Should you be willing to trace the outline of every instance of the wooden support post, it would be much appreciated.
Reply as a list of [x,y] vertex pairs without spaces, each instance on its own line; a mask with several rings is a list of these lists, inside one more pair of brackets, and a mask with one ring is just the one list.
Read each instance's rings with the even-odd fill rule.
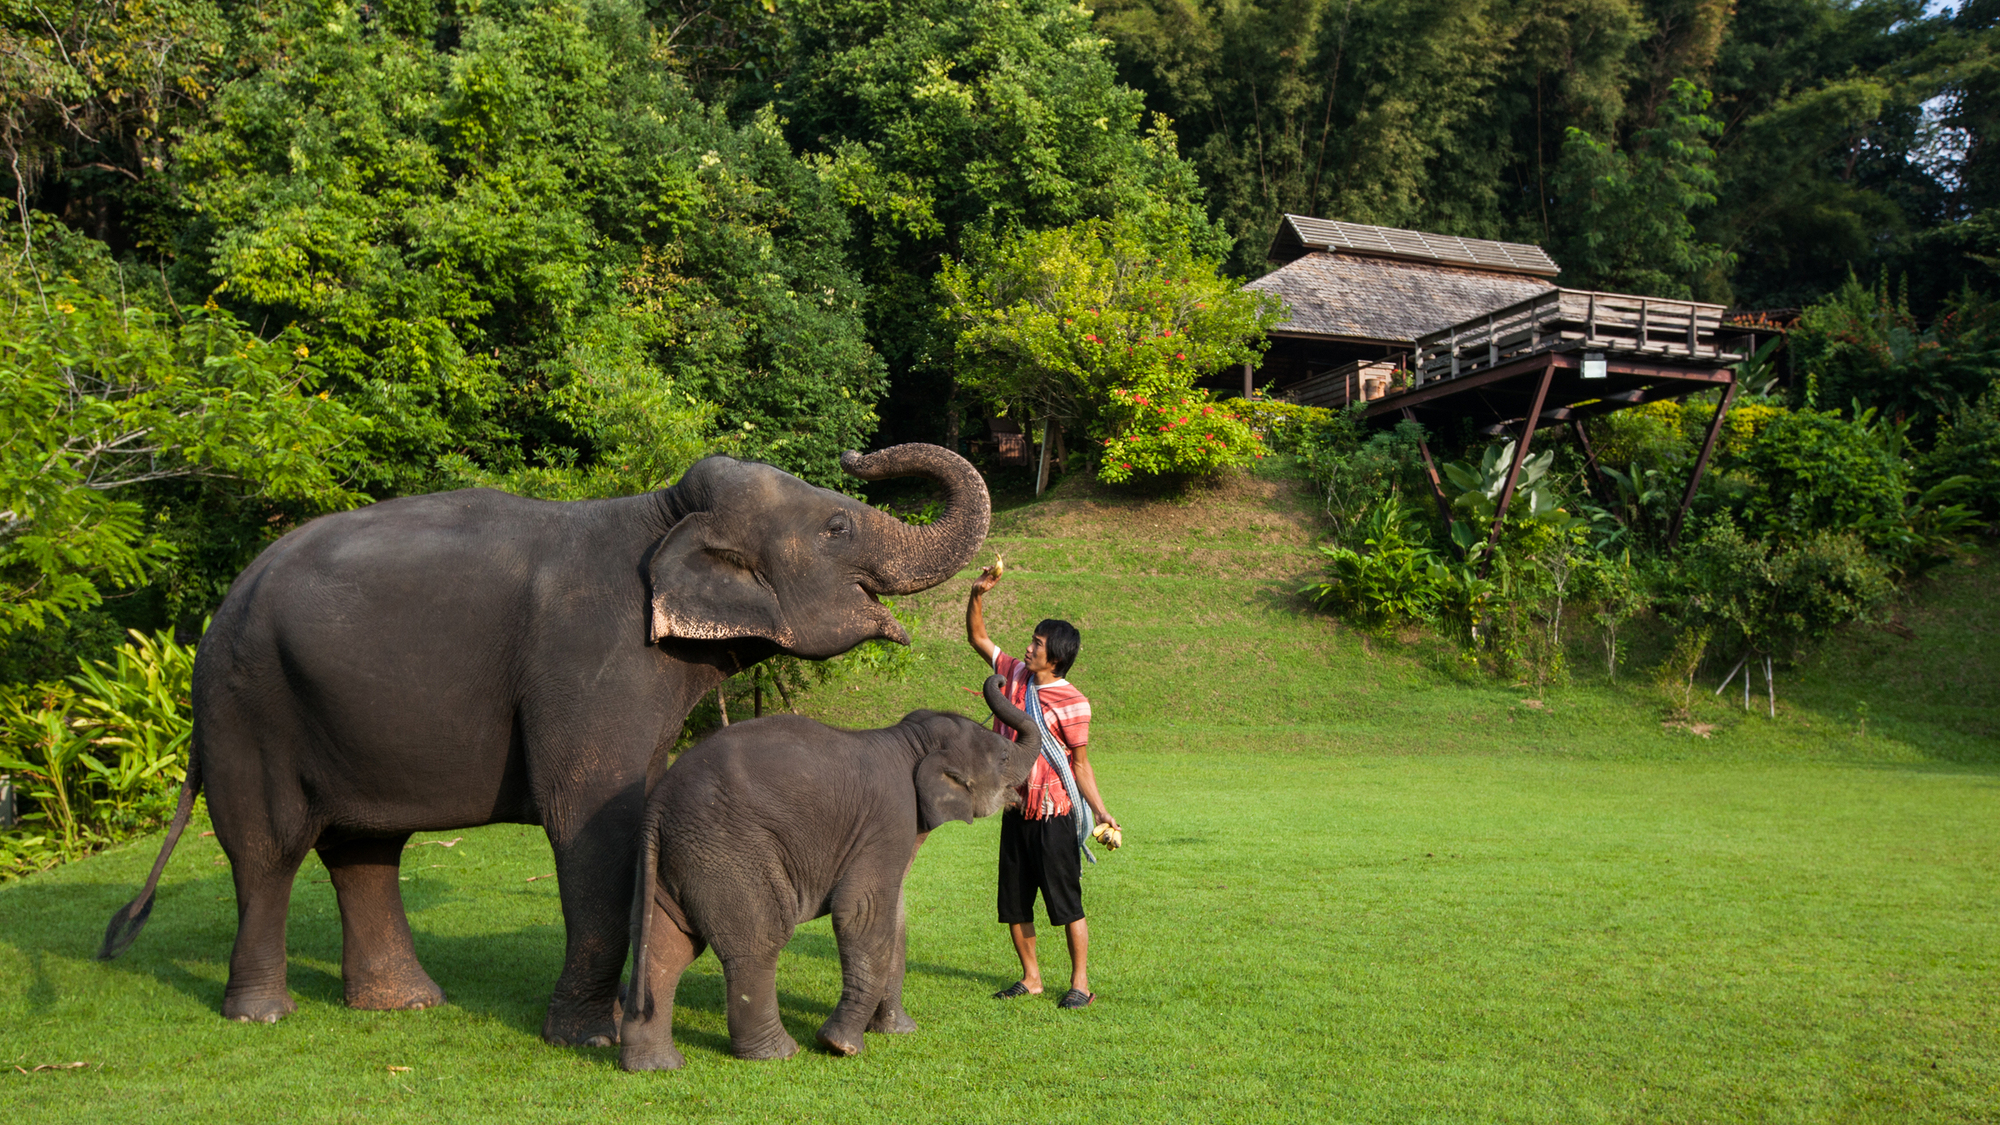
[[1671,551],[1676,547],[1680,531],[1688,509],[1704,475],[1725,417],[1733,401],[1737,386],[1733,372],[1730,381],[1726,386],[1714,418],[1709,428],[1682,501],[1671,523],[1666,540],[1667,549]]
[[1251,363],[1247,361],[1242,366],[1243,384],[1243,397],[1247,399],[1251,398],[1254,392],[1253,375],[1253,368]]
[[[1419,447],[1428,481],[1448,530],[1454,525],[1449,503],[1442,490],[1440,478],[1426,440],[1420,440]],[[1411,410],[1405,406],[1401,412],[1404,420],[1415,423],[1415,419]]]
[[1035,495],[1040,496],[1045,489],[1048,481],[1051,438],[1053,426],[1053,419],[1044,419]]
[[[1582,418],[1572,418],[1572,428],[1585,457],[1590,476],[1586,480],[1587,489],[1594,499],[1599,496],[1597,485],[1604,483],[1606,478],[1594,454],[1594,449],[1588,437]],[[1608,502],[1615,499],[1615,494],[1603,498]]]
[[[1511,503],[1521,467],[1524,463],[1550,387],[1555,369],[1555,360],[1552,355],[1545,364],[1520,438],[1517,443],[1487,542],[1489,547],[1496,545],[1501,534],[1506,513]],[[1483,577],[1487,564],[1487,560],[1482,560],[1481,573]]]

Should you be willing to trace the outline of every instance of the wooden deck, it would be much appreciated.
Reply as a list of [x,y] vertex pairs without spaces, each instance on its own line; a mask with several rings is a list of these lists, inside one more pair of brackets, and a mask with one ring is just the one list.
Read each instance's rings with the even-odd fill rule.
[[1541,353],[1585,351],[1707,368],[1727,366],[1743,359],[1733,332],[1725,336],[1723,305],[1557,288],[1481,317],[1418,338],[1408,389],[1497,368]]

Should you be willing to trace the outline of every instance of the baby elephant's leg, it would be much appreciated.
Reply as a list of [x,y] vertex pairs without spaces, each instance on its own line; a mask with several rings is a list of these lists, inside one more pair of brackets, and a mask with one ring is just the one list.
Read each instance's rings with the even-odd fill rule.
[[704,944],[681,930],[658,904],[652,906],[645,971],[647,996],[643,1011],[638,1003],[628,1006],[622,1016],[620,1066],[627,1071],[679,1069],[685,1061],[672,1040],[672,1021],[676,988],[683,971],[703,952]]
[[779,954],[791,933],[775,934],[775,940],[758,940],[746,947],[726,947],[718,940],[715,950],[723,965],[727,995],[727,1019],[733,1055],[742,1059],[785,1059],[798,1052],[798,1044],[785,1030],[780,1018],[775,983],[775,973]]
[[896,923],[892,959],[887,975],[883,995],[866,1030],[877,1033],[909,1033],[917,1030],[917,1025],[903,1007],[902,992],[906,966],[907,944],[906,903],[899,892],[896,911]]
[[843,977],[843,991],[837,1007],[818,1033],[819,1042],[838,1055],[856,1055],[863,1049],[863,1030],[914,1031],[915,1025],[901,1009],[900,989],[903,964],[902,899],[900,882],[861,893],[835,895],[832,914]]

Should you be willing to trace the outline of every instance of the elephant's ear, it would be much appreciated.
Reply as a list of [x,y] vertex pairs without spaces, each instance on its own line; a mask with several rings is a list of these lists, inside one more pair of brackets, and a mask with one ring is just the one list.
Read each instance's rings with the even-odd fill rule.
[[758,637],[789,647],[793,640],[773,588],[752,561],[717,532],[708,513],[694,513],[681,520],[658,545],[649,564],[651,599],[650,642],[666,639],[725,640]]
[[977,815],[977,803],[972,787],[974,779],[944,751],[934,751],[918,761],[914,773],[919,821],[919,831],[926,833],[949,821],[957,820],[970,824]]

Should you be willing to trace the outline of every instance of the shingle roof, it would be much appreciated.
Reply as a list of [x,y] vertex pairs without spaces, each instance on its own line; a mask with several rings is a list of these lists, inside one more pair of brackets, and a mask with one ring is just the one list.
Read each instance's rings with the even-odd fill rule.
[[1290,318],[1273,331],[1412,343],[1419,336],[1471,319],[1556,287],[1540,277],[1382,258],[1311,252],[1248,284],[1246,288],[1276,293],[1290,305]]
[[1555,262],[1538,246],[1459,237],[1286,214],[1267,254],[1270,260],[1288,262],[1315,250],[1528,274],[1554,278],[1560,271]]

